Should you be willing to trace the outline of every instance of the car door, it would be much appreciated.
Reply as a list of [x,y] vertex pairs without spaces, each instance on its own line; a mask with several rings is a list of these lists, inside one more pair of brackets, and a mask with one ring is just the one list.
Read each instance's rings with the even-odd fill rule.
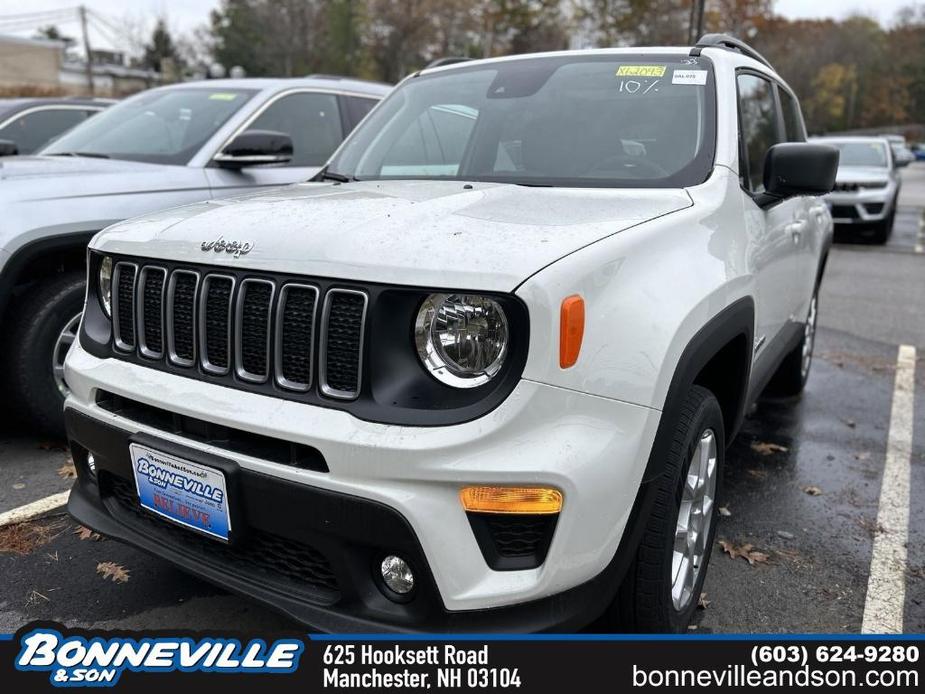
[[794,314],[796,294],[793,284],[796,277],[796,256],[793,235],[803,215],[800,198],[789,199],[762,208],[756,203],[755,197],[764,192],[763,178],[764,162],[768,149],[785,139],[773,83],[766,76],[750,71],[740,71],[737,75],[739,110],[740,175],[743,192],[746,230],[749,241],[748,260],[756,282],[756,317],[754,353],[755,360],[778,353],[786,339],[785,331]]
[[[830,214],[823,198],[815,196],[802,196],[794,199],[795,207],[795,218],[791,228],[791,240],[794,245],[795,268],[793,321],[799,323],[805,320],[815,288],[819,263],[830,224]],[[805,128],[798,101],[785,86],[777,84],[777,92],[786,142],[806,142]]]
[[306,90],[295,90],[276,96],[234,135],[249,130],[268,130],[286,133],[293,140],[293,158],[286,165],[256,166],[234,169],[211,166],[206,169],[214,197],[228,196],[258,187],[280,185],[308,180],[318,172],[343,139],[345,130],[338,94]]

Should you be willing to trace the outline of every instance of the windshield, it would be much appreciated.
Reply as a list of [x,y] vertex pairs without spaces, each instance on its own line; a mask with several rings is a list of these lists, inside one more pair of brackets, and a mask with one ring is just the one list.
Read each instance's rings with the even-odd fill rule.
[[704,58],[618,55],[575,55],[517,59],[410,78],[378,107],[345,143],[328,166],[329,174],[361,180],[406,179],[493,181],[552,186],[679,187],[703,182],[711,171],[715,139],[715,101],[711,64]]
[[853,166],[888,167],[888,157],[885,143],[879,142],[842,142],[835,141],[826,143],[836,147],[840,151],[839,166]]
[[182,165],[186,164],[209,138],[254,94],[255,90],[194,88],[176,88],[146,92],[111,107],[67,133],[38,152],[45,155],[65,154],[102,157],[143,162]]

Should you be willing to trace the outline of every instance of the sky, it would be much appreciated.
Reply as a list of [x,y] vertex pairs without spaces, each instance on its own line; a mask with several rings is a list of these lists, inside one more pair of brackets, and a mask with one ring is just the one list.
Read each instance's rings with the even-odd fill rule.
[[[207,24],[209,11],[219,5],[219,0],[27,0],[0,0],[0,33],[11,33],[24,36],[31,36],[35,30],[29,28],[10,31],[8,20],[13,16],[45,12],[60,12],[59,19],[53,22],[66,35],[78,37],[79,29],[75,7],[81,2],[104,21],[90,19],[90,33],[91,46],[112,49],[124,46],[128,38],[147,38],[156,17],[165,16],[171,33],[189,35],[198,27]],[[775,11],[789,18],[806,18],[829,17],[838,19],[860,12],[888,25],[896,11],[915,0],[775,0]]]

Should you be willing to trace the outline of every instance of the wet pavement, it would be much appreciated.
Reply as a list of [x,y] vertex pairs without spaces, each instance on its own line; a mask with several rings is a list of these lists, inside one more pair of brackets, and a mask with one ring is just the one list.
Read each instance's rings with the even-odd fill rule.
[[[925,632],[925,332],[925,255],[915,249],[921,243],[925,185],[925,164],[907,169],[903,203],[893,237],[884,248],[862,243],[840,244],[832,251],[821,296],[816,356],[807,390],[801,400],[763,400],[753,409],[727,455],[717,539],[753,558],[731,557],[719,543],[714,547],[703,600],[705,607],[697,611],[693,628],[697,632],[859,632],[863,616],[873,541],[878,532],[877,517],[898,346],[905,343],[918,348],[911,482],[912,489],[903,629],[909,632]],[[0,633],[13,631],[32,619],[54,619],[73,626],[140,629],[179,628],[275,630],[294,627],[287,619],[246,599],[227,594],[156,559],[114,541],[80,537],[73,522],[59,512],[16,529],[0,528],[0,550],[19,549],[0,553]],[[54,444],[9,427],[0,431],[0,513],[69,488],[66,453]],[[113,562],[128,571],[127,582],[107,581],[96,572],[100,562]]]

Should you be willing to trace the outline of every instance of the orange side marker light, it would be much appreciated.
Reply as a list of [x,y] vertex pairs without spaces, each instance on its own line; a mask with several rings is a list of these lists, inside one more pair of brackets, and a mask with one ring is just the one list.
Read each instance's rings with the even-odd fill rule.
[[560,350],[559,361],[561,369],[570,368],[577,362],[582,343],[585,321],[585,305],[582,297],[578,295],[573,295],[564,299],[561,305],[560,316]]

